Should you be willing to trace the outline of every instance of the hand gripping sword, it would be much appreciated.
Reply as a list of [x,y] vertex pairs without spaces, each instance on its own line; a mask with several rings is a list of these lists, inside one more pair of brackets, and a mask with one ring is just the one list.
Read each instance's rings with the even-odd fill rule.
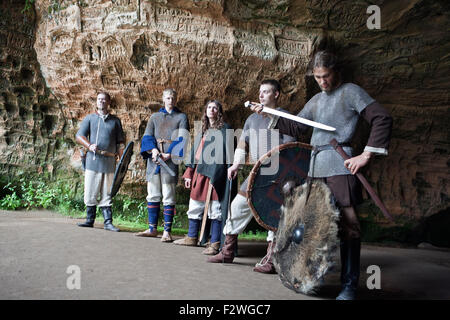
[[337,130],[333,127],[320,123],[300,117],[284,112],[267,107],[265,107],[261,104],[260,104],[253,102],[248,101],[244,103],[245,107],[254,106],[263,106],[263,108],[262,112],[263,112],[275,115],[295,121],[303,124],[324,130],[330,131],[334,131]]
[[[369,183],[365,177],[359,171],[355,174],[380,210],[381,210],[385,217],[391,221],[394,221],[393,217],[392,217],[383,203],[379,197]],[[337,139],[333,139],[329,142],[341,156],[344,160],[350,159],[350,156],[344,151],[342,147],[337,144],[339,143],[335,140]]]
[[[170,168],[162,158],[160,152],[157,157],[157,164],[161,165],[171,176],[176,176],[175,172]],[[155,169],[153,173],[157,170],[157,167],[155,167]]]

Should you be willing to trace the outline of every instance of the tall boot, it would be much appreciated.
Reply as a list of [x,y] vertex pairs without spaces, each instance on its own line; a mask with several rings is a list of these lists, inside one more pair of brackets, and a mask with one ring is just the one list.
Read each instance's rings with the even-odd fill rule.
[[360,237],[355,239],[344,240],[341,244],[341,263],[342,267],[341,272],[341,276],[342,290],[336,299],[337,300],[354,300],[356,296],[356,292],[358,285],[360,273],[360,254],[361,242]]
[[225,241],[221,251],[217,254],[207,259],[207,262],[216,263],[232,263],[234,259],[234,253],[237,246],[237,241],[238,235],[236,234],[232,234],[230,235],[226,235]]
[[80,227],[91,227],[91,229],[94,225],[95,220],[96,216],[96,206],[87,206],[86,209],[87,213],[86,220],[84,223],[78,223],[77,225]]
[[276,273],[276,271],[272,261],[273,251],[275,247],[275,241],[270,241],[268,244],[266,256],[258,263],[256,265],[253,269],[253,271],[263,273],[272,274]]
[[104,229],[107,230],[116,232],[120,231],[119,229],[115,227],[112,223],[112,211],[111,207],[101,207],[104,219]]

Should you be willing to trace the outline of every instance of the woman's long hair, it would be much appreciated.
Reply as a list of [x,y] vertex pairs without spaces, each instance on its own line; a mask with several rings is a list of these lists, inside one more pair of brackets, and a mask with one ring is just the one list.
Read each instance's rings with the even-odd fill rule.
[[202,134],[203,134],[210,128],[210,124],[209,119],[207,116],[207,108],[210,103],[213,103],[217,106],[218,110],[217,118],[212,127],[212,128],[217,129],[223,128],[222,127],[224,123],[223,118],[223,110],[222,105],[219,101],[215,100],[209,100],[206,104],[204,108],[204,110],[202,118]]

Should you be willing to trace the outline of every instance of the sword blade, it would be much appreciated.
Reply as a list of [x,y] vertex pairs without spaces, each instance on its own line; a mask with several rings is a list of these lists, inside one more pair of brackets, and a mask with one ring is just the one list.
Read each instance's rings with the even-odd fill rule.
[[161,157],[162,156],[158,155],[158,163],[172,176],[176,176],[175,172],[169,167]]
[[284,112],[270,108],[264,106],[262,112],[270,113],[271,114],[286,118],[303,124],[317,128],[328,131],[334,131],[337,129],[336,128],[317,122],[310,120]]
[[[263,112],[275,115],[295,121],[303,124],[324,130],[329,131],[333,131],[337,130],[333,127],[317,122],[310,120],[284,112],[263,106],[263,108],[262,112]],[[249,101],[248,101],[244,104],[246,108],[252,105],[256,105],[256,103],[253,103]]]

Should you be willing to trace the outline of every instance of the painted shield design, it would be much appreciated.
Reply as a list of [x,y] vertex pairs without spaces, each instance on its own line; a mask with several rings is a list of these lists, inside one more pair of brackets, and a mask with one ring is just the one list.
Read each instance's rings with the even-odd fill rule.
[[273,262],[282,284],[298,293],[309,294],[315,293],[324,282],[326,274],[336,265],[337,255],[339,245],[338,230],[339,211],[335,205],[334,197],[326,184],[320,178],[311,182],[309,188],[307,183],[292,189],[286,194],[278,229],[276,235],[276,242],[273,254]]
[[130,163],[133,152],[133,150],[134,142],[129,142],[124,151],[115,171],[114,178],[110,191],[111,198],[112,197],[114,197],[117,193],[127,172],[129,164]]
[[274,148],[268,152],[257,161],[250,173],[247,188],[247,200],[250,208],[257,222],[263,227],[268,230],[276,231],[279,223],[281,211],[280,211],[284,198],[282,191],[282,187],[286,181],[293,181],[298,185],[302,184],[306,179],[309,168],[310,157],[312,146],[310,145],[298,142],[290,142]]

